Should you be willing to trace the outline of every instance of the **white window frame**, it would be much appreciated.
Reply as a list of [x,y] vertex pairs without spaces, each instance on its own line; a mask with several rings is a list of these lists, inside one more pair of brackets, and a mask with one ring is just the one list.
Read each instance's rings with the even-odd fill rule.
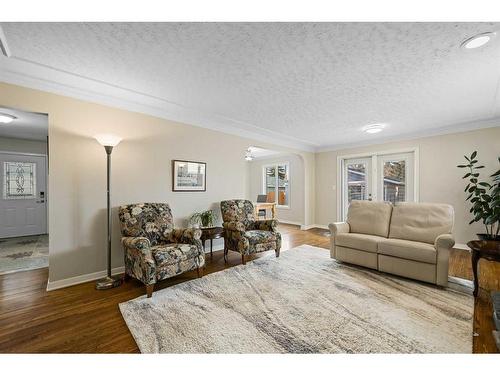
[[345,160],[359,158],[372,158],[371,167],[372,171],[372,180],[371,182],[373,187],[372,192],[372,200],[377,201],[378,199],[378,192],[376,188],[378,185],[378,175],[377,171],[378,167],[378,157],[390,155],[394,154],[413,153],[413,168],[414,172],[413,185],[413,202],[419,202],[419,150],[418,146],[413,148],[375,151],[355,154],[346,154],[337,156],[337,182],[336,187],[337,209],[337,221],[343,221],[346,213],[343,212],[345,190],[343,187],[344,183],[343,178],[343,174]]
[[[271,167],[275,167],[276,174],[275,197],[276,208],[285,209],[290,209],[291,203],[291,183],[290,162],[278,162],[276,163],[267,164],[262,166],[262,193],[267,195],[266,178],[266,168]],[[288,205],[279,205],[278,200],[279,192],[276,192],[276,189],[279,190],[278,179],[278,175],[277,171],[279,165],[285,165],[287,170],[288,178]]]

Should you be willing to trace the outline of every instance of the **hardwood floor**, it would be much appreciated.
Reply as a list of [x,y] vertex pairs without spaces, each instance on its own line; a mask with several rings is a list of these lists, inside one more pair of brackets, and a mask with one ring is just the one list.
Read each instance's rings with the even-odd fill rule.
[[[96,291],[92,282],[50,292],[46,292],[48,269],[39,269],[0,276],[0,353],[14,352],[29,353],[37,352],[48,353],[137,353],[138,349],[118,309],[118,303],[132,299],[145,294],[144,285],[134,280],[129,281],[119,288],[102,291]],[[496,352],[496,347],[491,334],[493,327],[489,290],[499,290],[500,265],[482,260],[479,265],[481,290],[475,302],[474,331],[479,335],[474,338],[473,351],[477,353],[489,353]],[[287,249],[303,244],[329,248],[328,232],[320,229],[301,231],[296,226],[280,225],[283,238],[283,249]],[[450,261],[450,275],[471,279],[472,275],[469,252],[464,251],[453,251]],[[219,271],[240,264],[240,255],[230,251],[228,264],[224,263],[222,250],[213,253],[212,260],[208,254],[205,274]],[[196,270],[159,283],[156,290],[170,286],[196,277]]]

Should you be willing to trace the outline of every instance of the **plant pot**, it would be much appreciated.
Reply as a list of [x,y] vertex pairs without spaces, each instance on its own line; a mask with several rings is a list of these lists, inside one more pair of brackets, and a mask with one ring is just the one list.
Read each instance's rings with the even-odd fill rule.
[[500,241],[500,235],[492,235],[484,233],[480,234],[477,234],[477,236],[480,240],[487,241]]

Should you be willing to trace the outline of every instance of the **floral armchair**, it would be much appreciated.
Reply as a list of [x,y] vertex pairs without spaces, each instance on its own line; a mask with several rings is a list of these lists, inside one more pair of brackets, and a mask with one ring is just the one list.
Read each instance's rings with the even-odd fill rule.
[[148,298],[152,296],[154,285],[157,281],[169,278],[188,271],[196,269],[198,273],[198,277],[202,277],[205,260],[204,253],[200,239],[201,233],[200,229],[174,229],[171,211],[168,204],[160,203],[141,203],[121,206],[119,210],[119,217],[121,225],[122,239],[125,254],[125,278],[133,277],[143,282],[146,286]]
[[245,264],[245,256],[251,254],[270,250],[274,250],[278,258],[281,246],[281,235],[277,230],[278,221],[274,219],[270,220],[256,220],[253,204],[247,200],[227,200],[221,202],[221,210],[223,219],[224,237],[224,258],[227,262],[227,254],[229,250],[240,252],[242,259],[242,263]]

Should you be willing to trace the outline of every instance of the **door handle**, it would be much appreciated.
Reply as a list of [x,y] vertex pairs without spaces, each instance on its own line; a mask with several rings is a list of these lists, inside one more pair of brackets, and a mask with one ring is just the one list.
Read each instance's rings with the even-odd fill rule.
[[36,201],[36,203],[43,203],[46,201],[44,200],[38,200],[40,201]]

